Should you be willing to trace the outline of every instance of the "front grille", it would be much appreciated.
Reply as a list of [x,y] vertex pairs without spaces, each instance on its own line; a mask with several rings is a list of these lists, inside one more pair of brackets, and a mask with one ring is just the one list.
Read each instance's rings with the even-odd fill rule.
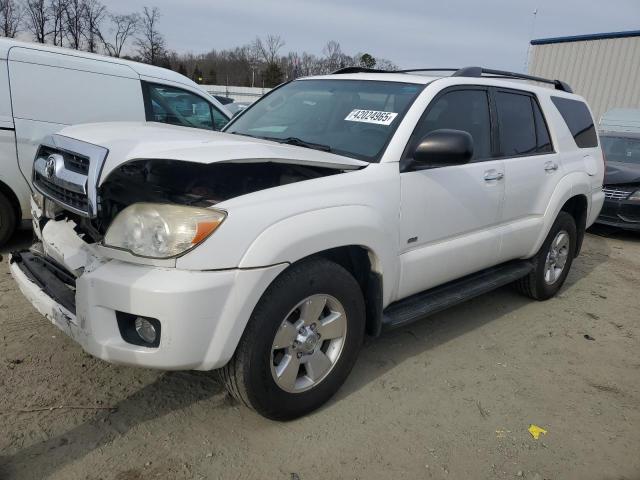
[[629,188],[629,189],[622,187],[603,187],[603,191],[605,198],[609,199],[618,200],[625,200],[632,194],[633,190]]
[[88,212],[88,199],[86,195],[72,191],[51,182],[45,177],[36,172],[34,179],[39,189],[44,194],[53,199],[58,201],[67,206],[72,207],[83,212]]
[[64,165],[67,170],[86,175],[88,175],[90,162],[89,158],[84,156],[43,146],[41,146],[38,156],[45,158],[52,154],[61,154],[64,160]]

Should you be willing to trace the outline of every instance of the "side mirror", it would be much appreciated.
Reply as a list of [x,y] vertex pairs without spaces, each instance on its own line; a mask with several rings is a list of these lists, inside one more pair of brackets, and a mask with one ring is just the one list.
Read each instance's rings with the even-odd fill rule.
[[464,164],[469,162],[472,158],[474,149],[472,136],[468,132],[459,130],[447,129],[439,129],[431,132],[422,139],[416,148],[413,154],[413,161],[416,166],[447,166]]

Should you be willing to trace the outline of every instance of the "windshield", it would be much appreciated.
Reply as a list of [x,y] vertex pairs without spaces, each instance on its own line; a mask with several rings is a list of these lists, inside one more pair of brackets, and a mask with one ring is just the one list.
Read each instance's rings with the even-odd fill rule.
[[627,163],[640,164],[640,138],[619,137],[611,136],[601,136],[602,147],[607,161],[622,162]]
[[229,125],[226,132],[268,139],[305,147],[323,150],[371,162],[379,160],[386,146],[409,107],[425,85],[392,82],[353,80],[298,80],[282,86],[259,101]]

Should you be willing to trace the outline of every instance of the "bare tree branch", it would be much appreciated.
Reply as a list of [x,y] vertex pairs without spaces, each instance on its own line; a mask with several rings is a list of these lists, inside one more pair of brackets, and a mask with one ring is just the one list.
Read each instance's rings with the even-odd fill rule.
[[80,51],[82,44],[82,40],[85,34],[86,27],[85,23],[85,19],[83,14],[84,6],[81,0],[67,0],[64,9],[64,24],[66,37],[69,43],[69,47]]
[[50,26],[51,30],[48,32],[52,37],[52,43],[56,46],[62,46],[65,34],[65,20],[66,0],[50,0],[48,8],[48,12],[50,19]]
[[50,13],[45,0],[28,0],[26,4],[26,14],[25,25],[27,29],[33,36],[37,43],[45,43],[48,32],[50,17]]
[[0,0],[0,35],[10,38],[14,38],[20,30],[20,26],[24,12],[22,6],[15,0]]
[[123,50],[128,39],[137,32],[137,31],[140,20],[139,14],[113,14],[109,16],[112,25],[110,31],[112,35],[111,41],[103,39],[105,49],[108,55],[115,57],[121,57]]
[[87,43],[87,50],[93,53],[97,52],[98,47],[102,42],[101,25],[107,14],[106,7],[97,0],[83,0],[82,7],[82,14],[85,27],[83,35]]
[[140,36],[136,39],[135,44],[142,61],[156,66],[166,55],[164,36],[159,32],[158,27],[159,19],[161,15],[158,7],[149,8],[145,6],[142,13],[140,23]]

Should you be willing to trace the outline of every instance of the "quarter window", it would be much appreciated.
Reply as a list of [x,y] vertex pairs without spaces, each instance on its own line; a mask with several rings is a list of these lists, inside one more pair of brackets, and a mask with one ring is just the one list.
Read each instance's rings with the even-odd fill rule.
[[425,116],[421,119],[414,137],[414,144],[412,150],[423,137],[434,130],[445,129],[452,129],[466,131],[472,136],[474,143],[474,149],[473,160],[491,158],[491,125],[487,91],[477,89],[475,90],[456,90],[446,93],[437,99],[429,108]]
[[579,148],[590,148],[598,146],[597,136],[593,120],[589,111],[585,103],[577,100],[570,99],[552,96],[551,100],[557,108],[567,125],[576,143]]
[[144,82],[143,89],[146,117],[147,121],[151,121],[202,129],[220,130],[229,120],[220,112],[203,98],[185,90],[164,85],[148,83]]

